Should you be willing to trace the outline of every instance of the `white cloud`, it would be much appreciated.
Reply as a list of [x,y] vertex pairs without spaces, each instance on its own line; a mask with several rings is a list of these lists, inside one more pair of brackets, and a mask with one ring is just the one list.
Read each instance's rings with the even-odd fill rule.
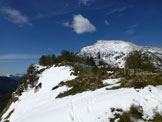
[[69,22],[65,22],[64,21],[63,26],[67,27],[70,27],[71,26]]
[[68,22],[62,24],[66,27],[70,27],[73,28],[74,32],[76,32],[78,34],[82,34],[88,32],[92,32],[96,31],[96,27],[92,24],[90,22],[87,18],[84,17],[80,14],[76,15],[73,17],[73,19],[72,24],[71,24]]
[[86,6],[86,4],[87,6],[89,2],[93,0],[79,0],[79,4],[80,3]]
[[90,21],[86,18],[85,18],[81,15],[79,14],[74,16],[72,26],[74,30],[77,34],[81,34],[87,32],[92,32],[96,30],[96,27],[90,23]]
[[38,55],[24,54],[3,54],[5,55],[0,55],[0,60],[4,60],[15,59],[35,59],[41,57]]
[[1,8],[0,11],[5,15],[5,19],[15,24],[24,24],[33,25],[29,22],[29,18],[21,13],[20,11],[14,9],[8,8]]
[[129,8],[127,7],[123,7],[119,8],[115,8],[108,12],[107,15],[110,15],[116,13],[121,13],[127,10]]
[[128,26],[128,31],[127,29],[124,33],[126,34],[124,35],[130,36],[134,35],[135,31],[135,30],[138,26],[138,24],[136,24]]
[[110,25],[109,21],[105,20],[104,23],[106,25]]

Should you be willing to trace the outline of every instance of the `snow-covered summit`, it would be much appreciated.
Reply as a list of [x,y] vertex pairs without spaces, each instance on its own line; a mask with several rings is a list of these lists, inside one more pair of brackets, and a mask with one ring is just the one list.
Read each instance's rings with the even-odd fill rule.
[[94,44],[90,46],[85,47],[80,50],[78,54],[80,56],[90,56],[94,58],[97,58],[98,54],[100,54],[101,60],[102,60],[107,63],[113,66],[116,66],[122,68],[124,67],[125,61],[126,56],[132,51],[136,50],[140,50],[145,52],[153,54],[161,59],[162,59],[162,48],[155,47],[141,46],[136,45],[130,42],[126,42],[121,40],[99,40]]

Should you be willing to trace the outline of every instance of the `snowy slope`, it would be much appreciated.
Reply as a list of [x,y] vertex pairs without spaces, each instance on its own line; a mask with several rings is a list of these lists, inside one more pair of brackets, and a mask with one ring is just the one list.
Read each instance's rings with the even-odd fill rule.
[[118,67],[123,68],[125,63],[125,57],[132,51],[137,50],[141,50],[145,52],[160,58],[161,60],[162,58],[162,48],[153,47],[139,46],[132,43],[119,40],[99,40],[94,44],[90,46],[85,47],[80,50],[78,54],[80,56],[90,56],[95,58],[100,54],[102,60],[107,63],[113,66],[117,66]]
[[[113,115],[111,112],[110,108],[114,107],[115,108],[121,108],[124,110],[128,110],[131,105],[133,104],[142,106],[144,111],[144,118],[151,118],[153,115],[153,111],[156,110],[159,112],[162,112],[162,86],[155,87],[151,86],[146,87],[138,91],[132,88],[123,88],[115,90],[105,90],[106,87],[99,89],[95,91],[89,91],[78,94],[73,96],[69,96],[62,98],[56,99],[56,96],[61,92],[65,91],[70,88],[65,87],[61,87],[55,90],[50,90],[55,86],[59,84],[62,81],[70,80],[75,78],[75,76],[70,76],[71,71],[71,67],[60,66],[62,67],[52,67],[46,70],[41,74],[37,84],[42,83],[42,88],[35,94],[33,88],[26,91],[20,96],[18,101],[12,104],[8,110],[2,117],[2,122],[4,122],[4,118],[14,109],[14,111],[9,118],[9,122],[108,122],[108,118],[112,117]],[[109,79],[102,82],[110,84],[109,88],[121,79]]]

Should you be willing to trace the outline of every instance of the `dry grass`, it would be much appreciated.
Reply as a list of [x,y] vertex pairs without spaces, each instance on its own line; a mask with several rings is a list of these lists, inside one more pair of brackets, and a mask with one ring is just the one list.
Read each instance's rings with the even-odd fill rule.
[[11,116],[14,111],[14,108],[13,110],[9,112],[9,113],[6,117],[5,119],[7,119]]

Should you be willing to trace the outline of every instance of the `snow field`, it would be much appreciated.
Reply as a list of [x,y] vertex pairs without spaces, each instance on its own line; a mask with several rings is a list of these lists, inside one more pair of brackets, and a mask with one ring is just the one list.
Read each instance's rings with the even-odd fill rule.
[[[130,106],[133,104],[138,105],[143,107],[144,115],[145,118],[152,118],[154,114],[154,110],[159,111],[157,112],[162,112],[162,86],[155,87],[151,86],[148,86],[143,89],[138,90],[133,88],[122,88],[115,90],[106,90],[109,86],[92,91],[87,91],[73,96],[69,96],[62,98],[56,99],[56,96],[61,92],[68,90],[70,88],[64,87],[59,87],[58,89],[52,90],[52,88],[60,83],[60,82],[74,79],[77,76],[70,76],[71,68],[63,66],[61,67],[52,67],[44,71],[40,76],[38,83],[42,83],[42,88],[36,93],[34,93],[34,89],[30,89],[22,94],[19,98],[19,100],[11,105],[8,111],[4,114],[2,118],[4,118],[8,115],[9,112],[15,109],[13,113],[8,120],[11,122],[108,122],[108,118],[113,117],[113,115],[111,112],[111,108],[120,108],[125,111],[129,110]],[[107,83],[113,85],[117,85],[120,79],[108,79],[103,81],[103,83]],[[2,119],[2,122],[5,120]]]

